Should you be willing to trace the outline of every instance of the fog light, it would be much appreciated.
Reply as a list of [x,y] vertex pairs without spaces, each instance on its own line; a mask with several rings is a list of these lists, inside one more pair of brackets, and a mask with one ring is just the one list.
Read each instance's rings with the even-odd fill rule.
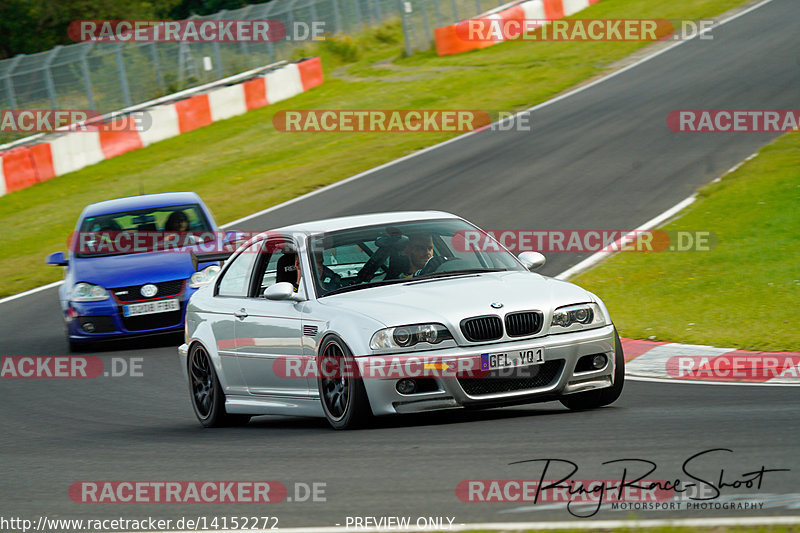
[[597,354],[592,358],[592,362],[593,366],[595,369],[599,369],[603,368],[606,364],[607,360],[606,356],[603,354]]
[[402,379],[397,382],[396,387],[397,391],[401,394],[413,394],[416,390],[417,386],[415,380],[411,379]]

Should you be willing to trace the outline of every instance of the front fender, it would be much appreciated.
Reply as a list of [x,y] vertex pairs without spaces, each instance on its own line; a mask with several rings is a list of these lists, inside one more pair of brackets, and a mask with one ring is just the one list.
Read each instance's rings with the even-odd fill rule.
[[[234,358],[227,358],[231,359],[230,364],[223,365],[222,357],[220,356],[210,323],[204,320],[196,322],[194,329],[190,333],[190,340],[178,349],[182,370],[188,383],[189,378],[188,373],[188,354],[193,346],[198,343],[202,344],[209,355],[223,391],[227,393],[234,390],[241,392],[238,386],[243,382],[237,360],[236,362]],[[235,375],[231,375],[232,371]]]

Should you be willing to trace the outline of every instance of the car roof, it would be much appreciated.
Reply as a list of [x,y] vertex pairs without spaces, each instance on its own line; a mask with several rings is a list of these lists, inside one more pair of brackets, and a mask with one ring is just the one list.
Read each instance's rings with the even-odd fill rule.
[[298,232],[311,234],[384,224],[392,224],[422,220],[447,219],[460,219],[460,217],[450,213],[439,211],[402,211],[398,212],[389,212],[341,217],[311,221],[274,229],[275,232]]
[[173,192],[139,195],[108,200],[88,205],[84,210],[83,217],[100,215],[114,213],[129,210],[144,209],[156,207],[167,206],[191,204],[202,204],[200,197],[194,192],[184,191],[186,192]]

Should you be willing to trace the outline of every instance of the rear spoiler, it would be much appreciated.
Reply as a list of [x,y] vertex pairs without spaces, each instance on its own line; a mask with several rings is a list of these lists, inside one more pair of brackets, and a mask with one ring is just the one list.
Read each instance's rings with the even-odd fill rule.
[[233,251],[223,251],[225,252],[191,253],[191,259],[194,270],[197,270],[199,263],[214,262],[219,262],[227,260],[233,253]]

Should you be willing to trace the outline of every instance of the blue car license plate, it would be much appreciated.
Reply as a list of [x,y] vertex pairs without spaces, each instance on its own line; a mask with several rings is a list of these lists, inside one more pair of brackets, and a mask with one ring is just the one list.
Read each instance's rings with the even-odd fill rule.
[[166,312],[178,310],[180,309],[179,299],[168,299],[125,305],[123,307],[123,316],[128,317]]

